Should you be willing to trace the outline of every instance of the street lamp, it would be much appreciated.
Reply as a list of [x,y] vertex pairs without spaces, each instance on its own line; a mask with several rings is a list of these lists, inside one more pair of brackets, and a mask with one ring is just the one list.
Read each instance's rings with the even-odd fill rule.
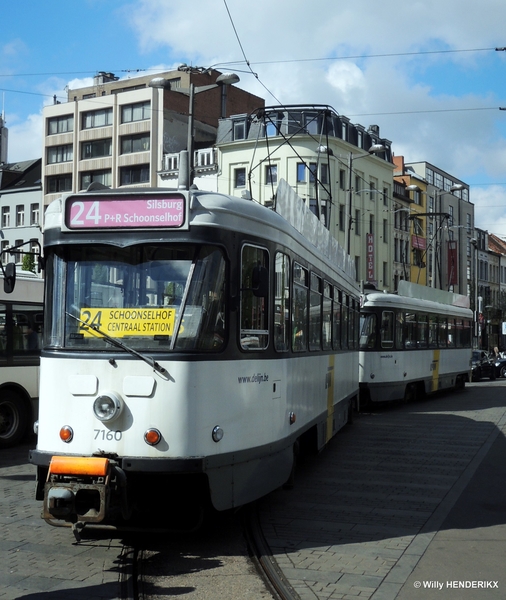
[[349,182],[348,180],[348,210],[346,236],[346,250],[348,255],[350,255],[351,247],[351,231],[353,220],[352,216],[353,196],[353,161],[362,158],[383,152],[385,151],[385,146],[381,144],[373,144],[366,153],[355,155],[353,153],[349,153],[348,158]]
[[474,329],[475,347],[478,347],[478,320],[479,316],[478,309],[478,239],[474,237],[469,240],[474,249],[474,288],[473,292],[474,302]]
[[[195,95],[218,87],[232,85],[237,83],[241,80],[238,75],[234,73],[223,73],[216,78],[215,83],[202,86],[196,86],[190,81],[189,88],[171,87],[170,81],[162,77],[153,78],[149,83],[149,87],[161,89],[168,89],[180,93],[189,97],[188,122],[188,127],[187,150],[188,156],[187,181],[186,190],[192,185],[194,176],[193,156],[194,138],[194,107]],[[223,96],[222,101],[222,114],[224,111],[225,101]]]

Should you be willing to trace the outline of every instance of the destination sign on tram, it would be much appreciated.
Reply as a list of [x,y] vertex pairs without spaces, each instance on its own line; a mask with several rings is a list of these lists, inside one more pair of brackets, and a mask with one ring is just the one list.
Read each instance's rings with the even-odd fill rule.
[[80,331],[84,337],[96,337],[92,327],[97,327],[109,336],[116,338],[138,336],[148,337],[160,335],[171,336],[174,329],[176,310],[168,307],[154,308],[82,308],[80,314],[81,324]]
[[103,196],[86,194],[69,196],[66,200],[65,225],[68,230],[165,228],[178,229],[186,229],[188,212],[187,207],[187,199],[183,194],[175,193],[170,194],[114,195]]

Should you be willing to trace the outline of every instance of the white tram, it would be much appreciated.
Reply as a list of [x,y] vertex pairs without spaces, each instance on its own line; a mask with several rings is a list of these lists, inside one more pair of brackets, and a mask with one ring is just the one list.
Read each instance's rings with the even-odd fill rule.
[[29,455],[38,472],[37,499],[43,500],[43,517],[53,524],[122,523],[143,512],[168,511],[171,500],[180,500],[182,506],[209,502],[219,511],[251,502],[287,482],[292,472],[295,449],[304,441],[320,450],[347,421],[358,395],[358,344],[359,294],[349,262],[319,249],[275,211],[249,200],[196,191],[184,192],[159,189],[97,190],[60,198],[48,207],[45,224],[46,318],[41,364],[40,401],[37,448]]
[[379,402],[403,399],[409,400],[447,388],[462,388],[470,378],[473,313],[469,308],[469,299],[464,296],[401,281],[398,294],[381,293],[375,290],[364,294],[361,298],[361,319],[359,367],[360,403],[362,407],[370,402]]

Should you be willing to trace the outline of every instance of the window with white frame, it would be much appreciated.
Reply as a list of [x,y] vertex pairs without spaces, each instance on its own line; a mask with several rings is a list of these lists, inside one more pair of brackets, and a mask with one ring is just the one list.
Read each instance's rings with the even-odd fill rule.
[[141,165],[133,165],[121,167],[120,172],[120,185],[127,185],[145,183],[149,183],[149,164],[143,164]]
[[146,102],[141,102],[123,106],[121,108],[121,123],[125,123],[138,121],[150,119],[151,115],[151,110],[150,101],[144,101]]
[[320,166],[320,182],[323,184],[328,184],[329,182],[329,168],[327,163],[322,163]]
[[102,127],[112,125],[113,115],[112,108],[102,109],[93,111],[89,111],[82,113],[82,129],[88,129]]
[[47,184],[46,188],[49,194],[50,193],[66,192],[72,190],[72,174],[65,174],[63,175],[51,176],[47,178]]
[[246,168],[242,167],[238,168],[234,168],[234,188],[242,188],[246,187]]
[[30,224],[31,226],[35,226],[39,225],[40,207],[39,203],[32,203],[30,207]]
[[139,134],[121,137],[121,154],[126,154],[146,151],[150,151],[150,137],[149,133],[143,133]]
[[[18,265],[19,264],[23,261],[22,260],[23,255],[21,249],[17,249],[15,253],[15,261]],[[18,238],[15,242],[14,246],[17,247],[22,245],[23,244],[23,240]]]
[[71,132],[74,130],[74,119],[73,115],[64,115],[62,116],[54,117],[47,119],[47,134],[50,135]]
[[299,162],[298,164],[297,162],[297,183],[305,183],[306,181],[306,167],[305,163],[303,163]]
[[277,183],[278,172],[277,169],[277,165],[266,165],[265,168],[265,181],[266,185],[276,185]]
[[10,227],[10,207],[8,206],[3,206],[2,209],[2,228],[5,228]]
[[105,186],[109,187],[111,186],[112,178],[111,170],[97,170],[95,171],[81,172],[80,188],[81,190],[85,189],[94,182],[99,183]]
[[239,120],[233,120],[233,139],[234,141],[238,140],[242,140],[246,139],[246,119]]
[[73,160],[73,144],[65,144],[67,145],[56,146],[47,148],[47,163],[52,164],[64,162],[69,162]]
[[83,142],[81,145],[81,160],[85,160],[104,157],[111,156],[112,152],[112,141],[111,137],[106,139],[95,140]]
[[25,223],[25,209],[24,205],[17,205],[16,208],[16,227],[23,227]]

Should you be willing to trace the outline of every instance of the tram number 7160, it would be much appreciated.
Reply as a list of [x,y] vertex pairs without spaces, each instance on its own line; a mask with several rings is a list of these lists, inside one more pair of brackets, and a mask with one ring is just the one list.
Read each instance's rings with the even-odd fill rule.
[[111,440],[120,441],[122,438],[122,432],[118,430],[114,431],[107,430],[101,429],[94,429],[95,435],[94,440],[113,441]]

